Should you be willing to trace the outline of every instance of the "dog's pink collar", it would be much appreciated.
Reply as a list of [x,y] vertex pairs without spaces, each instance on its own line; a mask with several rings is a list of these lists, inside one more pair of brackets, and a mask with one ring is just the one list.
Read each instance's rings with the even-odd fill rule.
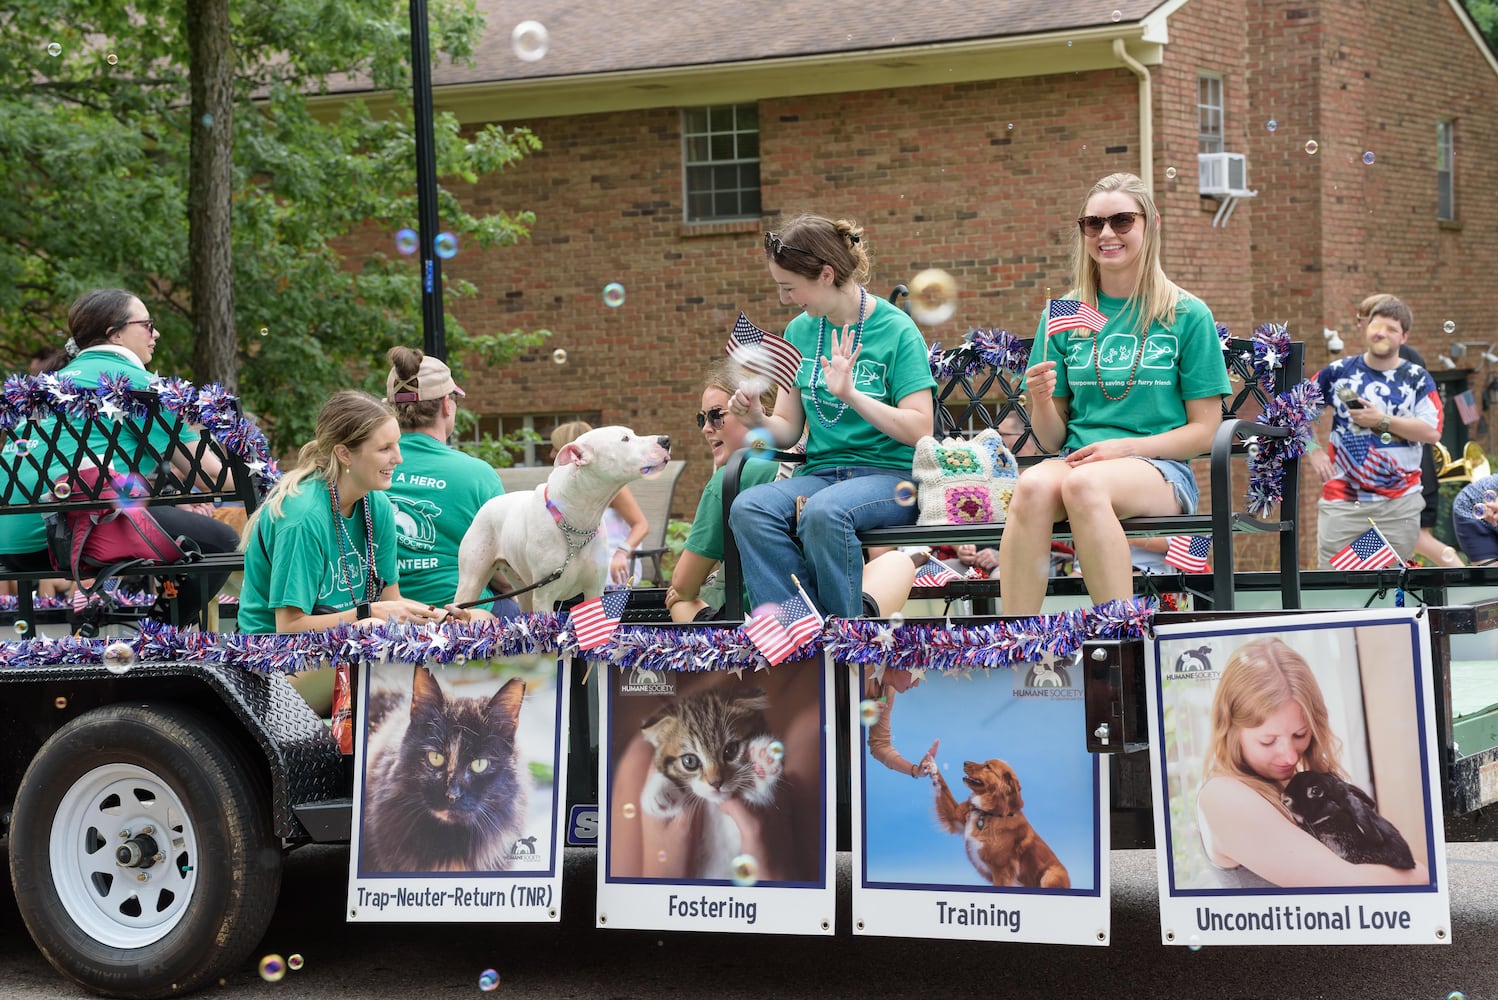
[[[596,535],[598,531],[597,525],[590,529],[582,529],[568,523],[563,512],[549,497],[549,484],[542,483],[542,489],[543,501],[544,505],[555,522],[567,537],[569,552],[569,558],[572,551],[590,542]],[[575,546],[572,540],[574,536],[579,537],[583,540]]]

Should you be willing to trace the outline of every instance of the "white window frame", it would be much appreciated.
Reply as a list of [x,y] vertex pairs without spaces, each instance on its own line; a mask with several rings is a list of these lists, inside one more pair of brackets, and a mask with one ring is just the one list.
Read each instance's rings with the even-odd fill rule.
[[[758,105],[750,104],[718,105],[682,109],[682,164],[683,217],[686,223],[709,223],[757,220],[762,217],[760,197]],[[717,182],[724,173],[733,174],[734,184],[718,186]],[[711,204],[707,211],[693,208],[703,196]],[[706,117],[705,128],[694,127],[693,118]],[[743,120],[752,116],[752,126]]]
[[1221,76],[1203,73],[1198,75],[1198,153],[1216,153],[1225,152],[1225,111],[1224,82]]

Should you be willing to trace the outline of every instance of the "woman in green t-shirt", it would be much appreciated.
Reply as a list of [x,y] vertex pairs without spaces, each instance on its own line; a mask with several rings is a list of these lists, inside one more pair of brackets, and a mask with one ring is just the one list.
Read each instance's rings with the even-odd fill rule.
[[999,554],[1005,614],[1034,614],[1040,611],[1047,584],[1053,523],[1067,518],[1090,597],[1095,604],[1133,596],[1133,576],[1128,540],[1119,522],[1122,518],[1194,513],[1199,493],[1188,461],[1206,452],[1221,418],[1221,399],[1230,389],[1212,314],[1203,303],[1170,281],[1160,265],[1160,216],[1148,188],[1134,174],[1116,173],[1103,178],[1088,191],[1073,239],[1073,288],[1066,296],[1096,308],[1108,321],[1098,333],[1076,327],[1047,337],[1047,319],[1043,316],[1025,378],[1031,401],[1031,425],[1041,447],[1063,456],[1031,466],[1021,474],[1010,502]]

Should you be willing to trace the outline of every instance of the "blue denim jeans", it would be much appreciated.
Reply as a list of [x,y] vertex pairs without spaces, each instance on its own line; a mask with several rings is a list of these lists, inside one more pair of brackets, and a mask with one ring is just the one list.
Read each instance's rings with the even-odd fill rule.
[[[913,524],[919,515],[916,504],[902,505],[895,500],[896,486],[911,479],[911,473],[876,467],[826,467],[816,473],[758,485],[737,496],[730,511],[730,524],[738,545],[751,607],[767,603],[781,604],[796,592],[790,576],[796,575],[823,613],[850,618],[862,615],[863,552],[856,533],[867,528]],[[798,520],[796,513],[796,498],[809,497]]]

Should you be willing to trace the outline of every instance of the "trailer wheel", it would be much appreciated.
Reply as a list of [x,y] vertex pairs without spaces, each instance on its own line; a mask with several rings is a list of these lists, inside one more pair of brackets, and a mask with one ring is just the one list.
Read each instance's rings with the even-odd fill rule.
[[57,731],[34,756],[19,787],[13,812],[10,849],[11,877],[18,907],[37,946],[58,971],[90,991],[110,997],[154,998],[192,990],[231,971],[248,957],[265,931],[274,910],[280,885],[281,853],[262,790],[253,780],[250,760],[214,731],[219,723],[183,705],[110,705],[79,716]]

